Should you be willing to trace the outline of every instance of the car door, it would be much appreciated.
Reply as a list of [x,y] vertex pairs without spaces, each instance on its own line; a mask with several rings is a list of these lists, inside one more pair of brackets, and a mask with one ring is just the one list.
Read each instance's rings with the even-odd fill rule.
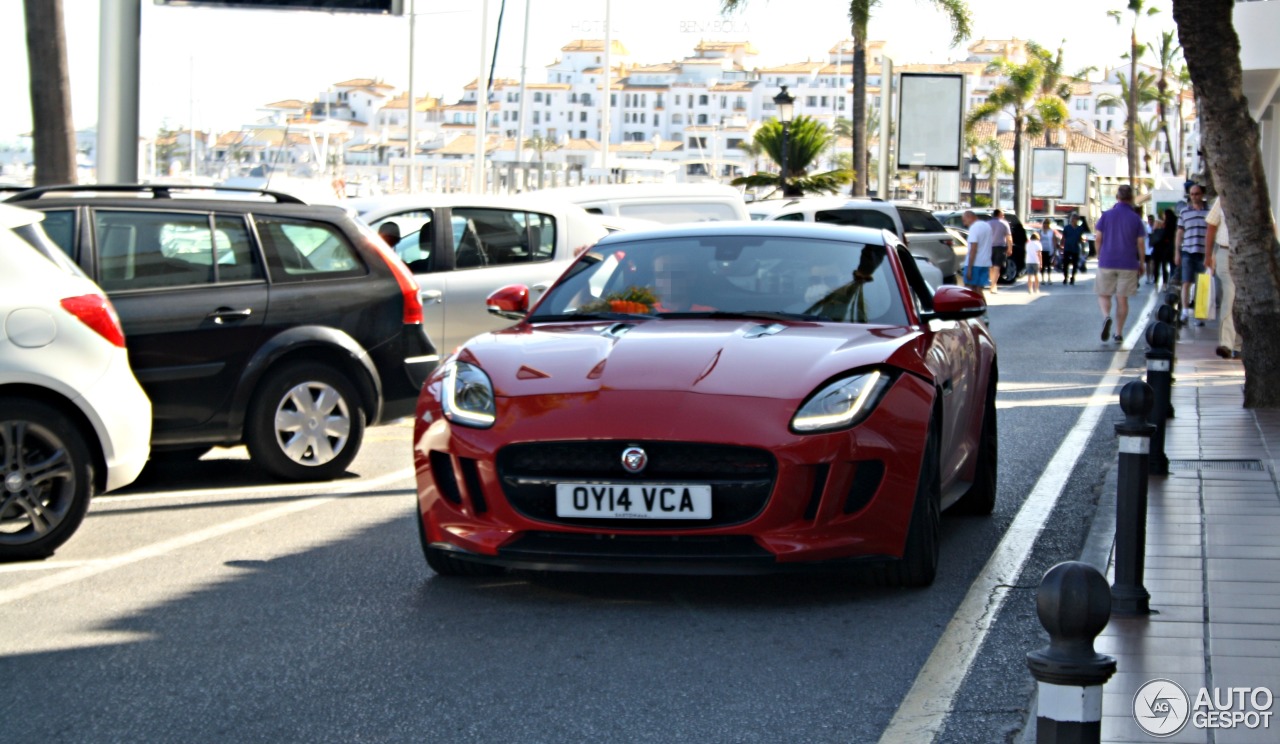
[[[972,408],[974,355],[972,334],[964,322],[933,319],[927,322],[925,330],[929,347],[926,352],[926,363],[935,376],[941,392],[943,416],[941,451],[941,480],[944,486],[954,482],[969,457],[974,442],[966,441],[970,427]],[[932,293],[917,268],[915,258],[906,247],[897,246],[898,258],[908,279],[908,284],[917,306],[926,310],[932,309]]]
[[267,311],[268,291],[263,264],[243,215],[197,211],[177,212],[103,208],[91,210],[95,278],[112,300],[125,331],[132,369],[153,403],[153,438],[162,440],[207,422],[226,407],[243,368],[258,342]]
[[440,245],[444,236],[438,234],[436,209],[411,209],[394,213],[376,220],[371,225],[376,231],[389,223],[394,223],[399,229],[401,237],[394,247],[397,253],[415,275],[420,288],[424,314],[424,327],[430,339],[444,347],[446,310],[443,302],[447,267]]
[[501,208],[455,207],[449,213],[450,228],[443,237],[449,240],[452,250],[452,270],[431,276],[435,280],[443,279],[444,326],[442,351],[450,352],[475,335],[507,327],[512,322],[489,314],[485,302],[489,294],[501,287],[512,284],[524,284],[530,288],[530,302],[536,302],[564,268],[564,263],[554,261],[560,226],[553,215],[531,210]]

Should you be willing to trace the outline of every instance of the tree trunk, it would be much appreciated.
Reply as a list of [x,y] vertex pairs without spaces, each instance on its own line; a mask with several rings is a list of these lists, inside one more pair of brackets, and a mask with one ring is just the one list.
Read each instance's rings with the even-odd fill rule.
[[1157,85],[1160,95],[1158,103],[1158,114],[1160,125],[1160,131],[1164,136],[1167,154],[1168,154],[1170,171],[1176,175],[1176,161],[1167,124],[1166,109],[1166,97],[1168,90],[1166,71],[1162,69],[1160,78]]
[[71,113],[65,34],[63,24],[62,0],[25,0],[24,6],[26,27],[35,166],[35,186],[76,183],[75,144]]
[[[866,28],[859,29],[855,24],[852,29],[854,49],[851,110],[852,132],[852,168],[854,172],[851,193],[855,196],[867,196],[867,161],[866,152],[867,142],[866,119]],[[892,84],[892,81],[885,81],[882,76],[881,85]]]
[[[1013,147],[1014,167],[1014,187],[1013,210],[1023,220],[1027,215],[1027,210],[1023,209],[1022,198],[1022,173],[1023,169],[1022,156],[1023,120],[1021,115],[1014,116],[1014,143]],[[999,208],[998,189],[998,184],[992,183],[993,207]]]
[[1224,212],[1231,237],[1231,270],[1237,289],[1233,314],[1244,343],[1245,407],[1280,407],[1280,313],[1280,244],[1276,238],[1260,148],[1259,127],[1250,115],[1242,87],[1239,40],[1232,23],[1234,0],[1173,0],[1173,13],[1198,99],[1203,149],[1225,208]]
[[1137,191],[1137,147],[1136,139],[1138,87],[1137,74],[1137,61],[1139,49],[1136,36],[1136,20],[1135,27],[1131,34],[1131,66],[1129,82],[1129,96],[1127,116],[1127,153],[1129,184]]

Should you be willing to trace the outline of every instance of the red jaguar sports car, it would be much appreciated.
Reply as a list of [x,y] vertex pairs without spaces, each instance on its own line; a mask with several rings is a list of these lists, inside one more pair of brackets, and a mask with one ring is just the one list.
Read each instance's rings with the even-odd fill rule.
[[864,565],[885,584],[928,585],[936,575],[942,509],[988,514],[994,509],[997,476],[996,347],[982,320],[986,307],[981,295],[964,287],[931,287],[906,249],[893,234],[871,229],[788,223],[711,223],[608,235],[583,254],[530,310],[528,288],[516,285],[497,290],[488,300],[490,311],[520,321],[505,330],[477,336],[459,348],[428,380],[419,399],[414,444],[420,534],[427,562],[439,574],[483,575],[507,568],[618,572],[739,573]]

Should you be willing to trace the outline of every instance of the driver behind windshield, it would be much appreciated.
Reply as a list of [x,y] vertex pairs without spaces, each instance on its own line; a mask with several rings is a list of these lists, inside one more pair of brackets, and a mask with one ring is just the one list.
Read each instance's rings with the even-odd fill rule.
[[712,312],[716,308],[693,302],[695,290],[700,278],[705,286],[706,277],[698,277],[695,262],[687,254],[679,253],[661,255],[654,262],[654,271],[656,295],[658,299],[653,306],[654,311],[659,313],[682,312]]

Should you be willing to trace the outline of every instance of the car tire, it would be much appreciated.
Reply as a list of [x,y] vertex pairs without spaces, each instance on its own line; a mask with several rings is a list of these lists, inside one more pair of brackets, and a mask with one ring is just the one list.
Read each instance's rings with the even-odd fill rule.
[[72,536],[84,519],[94,490],[93,462],[86,440],[74,422],[58,409],[37,401],[21,398],[0,398],[0,465],[0,475],[4,480],[0,488],[0,561],[41,559],[49,556]]
[[936,422],[931,422],[924,449],[913,507],[902,558],[880,566],[882,584],[901,587],[924,587],[932,584],[936,575],[940,554],[941,489],[940,466],[940,439]]
[[473,562],[458,558],[441,549],[432,547],[427,541],[423,519],[420,513],[415,508],[414,517],[416,522],[422,550],[428,566],[438,575],[449,577],[489,577],[500,575],[504,569],[499,567]]
[[959,513],[984,516],[992,514],[995,510],[998,487],[998,438],[997,415],[995,403],[995,390],[996,386],[995,373],[993,368],[991,381],[984,405],[984,412],[975,468],[975,478],[969,489],[955,504],[955,510]]
[[331,480],[344,473],[359,451],[365,427],[365,414],[356,390],[344,376],[332,367],[322,363],[305,361],[287,363],[267,375],[249,408],[245,440],[252,460],[276,478],[288,481]]

